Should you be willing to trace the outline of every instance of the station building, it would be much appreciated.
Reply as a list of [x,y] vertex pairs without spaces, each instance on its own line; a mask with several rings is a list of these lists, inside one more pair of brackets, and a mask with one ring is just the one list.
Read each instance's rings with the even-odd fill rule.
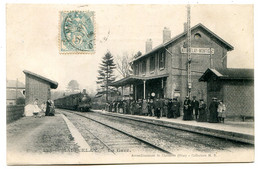
[[25,114],[32,114],[32,110],[31,106],[32,106],[36,98],[38,99],[38,106],[39,106],[44,102],[46,102],[50,97],[51,99],[51,89],[55,89],[58,87],[58,83],[55,81],[51,80],[47,78],[32,72],[28,71],[29,70],[25,70],[23,71],[26,77],[25,82]]
[[[187,48],[187,29],[184,23],[184,32],[172,38],[171,36],[171,32],[168,28],[164,28],[163,33],[163,43],[153,48],[151,39],[146,40],[146,53],[136,58],[132,62],[132,66],[134,74],[112,83],[111,86],[120,87],[128,86],[130,89],[130,94],[133,99],[140,99],[147,98],[152,96],[162,98],[168,98],[179,97],[179,99],[182,103],[188,92],[188,80],[187,67],[188,63]],[[228,52],[234,50],[233,46],[224,40],[206,27],[200,23],[191,28],[191,77],[192,81],[191,85],[191,96],[197,96],[197,99],[207,99],[207,83],[203,81],[198,81],[198,80],[208,68],[224,69],[227,68],[227,56]]]

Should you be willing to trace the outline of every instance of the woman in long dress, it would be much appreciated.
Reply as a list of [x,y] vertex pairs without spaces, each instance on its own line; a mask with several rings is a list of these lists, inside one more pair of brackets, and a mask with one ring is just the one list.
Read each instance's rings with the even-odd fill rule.
[[209,114],[210,112],[209,117],[209,122],[212,123],[218,123],[218,114],[217,110],[218,106],[217,98],[213,97],[212,100],[213,100],[210,105],[209,108]]
[[205,104],[203,99],[200,100],[199,109],[199,115],[198,122],[207,122],[207,108],[206,104]]
[[38,106],[38,99],[36,98],[34,102],[34,106],[33,115],[35,118],[37,117],[40,111],[39,107]]
[[186,98],[184,102],[183,109],[184,113],[183,120],[192,120],[192,115],[191,112],[192,114],[191,105],[191,99],[190,101],[189,96],[186,96]]
[[51,107],[51,100],[49,98],[46,103],[46,109],[45,116],[49,116]]

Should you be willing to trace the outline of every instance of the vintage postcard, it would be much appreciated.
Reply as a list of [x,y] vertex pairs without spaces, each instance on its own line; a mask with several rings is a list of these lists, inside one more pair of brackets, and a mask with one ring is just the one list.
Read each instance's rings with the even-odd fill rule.
[[185,163],[210,163],[255,162],[254,95],[254,5],[223,5],[175,4],[137,5],[123,4],[119,5],[69,4],[6,4],[6,126],[7,148],[6,153],[8,165],[91,164]]

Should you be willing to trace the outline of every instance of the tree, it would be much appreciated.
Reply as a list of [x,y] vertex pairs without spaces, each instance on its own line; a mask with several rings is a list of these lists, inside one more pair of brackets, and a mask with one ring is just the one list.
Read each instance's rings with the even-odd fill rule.
[[114,65],[114,61],[113,57],[109,51],[108,51],[102,59],[102,63],[101,63],[98,71],[98,75],[96,83],[101,86],[100,87],[96,95],[96,97],[105,95],[106,97],[106,101],[108,101],[108,95],[113,93],[116,91],[113,87],[109,86],[114,80],[115,82],[115,77],[113,73],[113,72],[116,67],[115,63]]
[[142,55],[142,54],[139,50],[136,54],[132,55],[132,58],[130,58],[127,52],[124,52],[122,56],[123,57],[117,57],[117,62],[116,60],[117,66],[116,70],[120,73],[122,77],[126,77],[132,74],[133,74],[132,64],[131,60],[134,58],[136,58]]
[[72,92],[76,91],[74,90],[79,90],[79,83],[75,80],[71,80],[68,84],[67,89]]
[[122,56],[123,57],[119,57],[118,55],[116,62],[117,66],[116,70],[119,72],[122,77],[126,77],[132,74],[133,70],[132,71],[130,60],[127,52],[124,52]]
[[19,105],[24,105],[25,103],[25,98],[21,97],[20,97],[16,99],[16,104]]

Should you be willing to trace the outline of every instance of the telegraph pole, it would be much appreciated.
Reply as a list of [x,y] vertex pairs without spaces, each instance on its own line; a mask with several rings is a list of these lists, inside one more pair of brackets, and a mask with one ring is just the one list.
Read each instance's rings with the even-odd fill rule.
[[187,53],[188,58],[187,63],[187,68],[188,70],[187,69],[188,79],[188,96],[191,97],[191,90],[192,86],[191,75],[191,36],[190,21],[190,6],[188,3],[187,8],[187,50],[188,48]]

